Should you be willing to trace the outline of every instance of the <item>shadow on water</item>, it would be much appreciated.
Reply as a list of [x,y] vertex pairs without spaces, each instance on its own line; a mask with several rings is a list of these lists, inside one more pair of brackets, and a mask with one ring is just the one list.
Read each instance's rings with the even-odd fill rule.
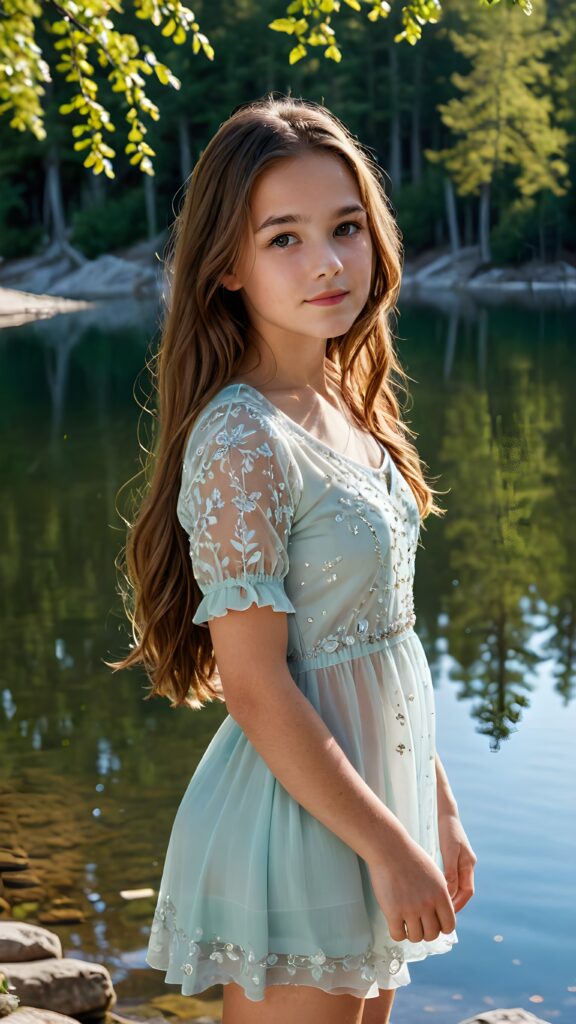
[[[144,701],[148,682],[139,670],[112,676],[101,661],[125,653],[130,639],[118,596],[114,560],[125,538],[117,508],[118,490],[142,465],[137,436],[144,356],[158,324],[158,307],[116,303],[8,330],[0,334],[3,501],[0,510],[4,543],[1,559],[4,597],[0,731],[2,765],[0,825],[29,851],[41,888],[14,895],[14,913],[22,917],[56,909],[63,898],[78,908],[77,922],[59,926],[65,952],[107,964],[120,999],[145,998],[165,991],[161,974],[146,967],[143,956],[155,899],[125,900],[120,891],[157,886],[174,813],[192,772],[227,710],[210,704],[199,714],[171,711],[166,701]],[[567,774],[546,755],[531,756],[521,734],[544,722],[538,701],[554,702],[556,750],[568,750],[569,723],[573,721],[576,568],[574,535],[575,355],[569,344],[569,311],[466,307],[457,311],[405,304],[399,323],[399,351],[412,382],[413,408],[407,415],[448,516],[426,520],[416,571],[416,627],[426,649],[437,688],[444,762],[459,764],[453,784],[477,854],[484,842],[487,794],[478,792],[478,780],[499,769],[503,804],[508,776],[536,792],[542,771],[558,796],[553,813],[566,815],[570,794]],[[519,922],[511,889],[502,890],[502,878],[513,863],[521,885],[536,868],[548,872],[537,836],[546,807],[524,807],[534,828],[523,833],[522,865],[506,847],[506,822],[494,850],[486,840],[483,892],[501,891],[497,909],[481,891],[459,920],[460,943],[452,954],[412,968],[415,984],[397,997],[399,1024],[421,1010],[450,1024],[486,1005],[521,1005],[535,985],[496,962],[487,975],[482,942],[505,927],[528,959],[538,949],[538,924]],[[569,1020],[567,955],[548,952],[542,981],[548,1017]],[[560,946],[564,928],[568,949],[572,935],[560,894],[575,854],[570,837],[557,858],[549,922]]]

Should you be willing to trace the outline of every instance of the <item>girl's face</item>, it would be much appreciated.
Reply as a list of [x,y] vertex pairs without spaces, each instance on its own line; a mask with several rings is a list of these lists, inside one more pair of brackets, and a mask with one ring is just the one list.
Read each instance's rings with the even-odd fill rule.
[[[367,218],[355,178],[343,160],[327,152],[312,150],[302,155],[283,159],[259,176],[252,190],[248,231],[239,260],[233,272],[224,276],[222,282],[230,290],[242,289],[244,301],[252,324],[268,342],[283,341],[295,336],[302,339],[324,339],[345,334],[361,312],[369,295],[372,275],[373,249]],[[336,298],[319,298],[326,293],[340,293]]]

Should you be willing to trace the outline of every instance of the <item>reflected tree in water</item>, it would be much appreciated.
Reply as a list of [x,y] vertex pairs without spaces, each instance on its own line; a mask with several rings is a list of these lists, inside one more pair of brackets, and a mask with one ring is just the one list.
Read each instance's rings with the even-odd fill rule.
[[501,411],[491,406],[490,391],[468,384],[448,399],[441,459],[445,468],[443,479],[450,488],[446,534],[450,546],[449,561],[453,576],[451,591],[445,596],[449,650],[457,665],[451,676],[460,684],[459,699],[475,699],[473,714],[479,721],[478,731],[490,737],[493,750],[514,731],[528,705],[534,670],[542,657],[533,646],[538,595],[542,581],[547,578],[546,564],[558,557],[558,539],[551,530],[543,508],[552,501],[557,464],[547,442],[556,422],[552,394],[534,386],[528,361],[522,355],[507,363],[512,385],[506,389],[507,405]]

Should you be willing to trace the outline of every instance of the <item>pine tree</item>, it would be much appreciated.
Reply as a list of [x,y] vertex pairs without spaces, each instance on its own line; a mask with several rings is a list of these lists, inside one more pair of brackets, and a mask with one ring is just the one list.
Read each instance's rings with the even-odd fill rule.
[[469,74],[452,73],[451,80],[461,94],[438,107],[443,123],[456,137],[453,145],[440,150],[425,150],[428,160],[445,165],[459,195],[480,195],[479,238],[482,260],[490,261],[489,243],[491,187],[508,166],[516,171],[515,185],[524,202],[533,203],[536,195],[548,191],[560,196],[566,192],[568,166],[564,158],[569,140],[567,132],[556,123],[550,90],[551,70],[546,58],[557,46],[557,26],[547,25],[545,0],[541,0],[529,19],[516,17],[507,5],[501,5],[494,10],[492,18],[478,17],[478,11],[461,0],[452,0],[445,8],[456,15],[458,28],[447,29],[453,45],[471,64]]

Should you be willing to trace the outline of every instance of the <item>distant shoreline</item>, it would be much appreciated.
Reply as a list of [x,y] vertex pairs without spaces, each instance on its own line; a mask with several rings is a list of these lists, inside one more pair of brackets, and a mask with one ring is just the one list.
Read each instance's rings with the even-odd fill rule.
[[95,303],[84,300],[73,300],[51,295],[39,295],[19,290],[0,287],[0,328],[19,326],[28,322],[49,318],[57,314],[91,308]]
[[[61,314],[83,310],[120,298],[137,302],[161,297],[163,282],[159,272],[158,249],[162,249],[163,235],[148,242],[139,244],[121,254],[103,256],[91,261],[67,246],[63,249],[54,246],[39,256],[0,264],[0,281],[5,280],[8,287],[0,286],[0,327],[12,327]],[[424,253],[415,259],[406,261],[403,268],[401,297],[409,301],[428,303],[446,308],[464,300],[501,304],[511,302],[571,305],[576,302],[576,267],[563,260],[548,264],[535,261],[517,266],[481,266],[477,247],[467,247],[456,254],[446,249]],[[35,274],[39,285],[59,293],[59,285],[73,297],[22,290],[18,286],[29,281],[33,289]],[[56,273],[50,275],[51,265]]]

